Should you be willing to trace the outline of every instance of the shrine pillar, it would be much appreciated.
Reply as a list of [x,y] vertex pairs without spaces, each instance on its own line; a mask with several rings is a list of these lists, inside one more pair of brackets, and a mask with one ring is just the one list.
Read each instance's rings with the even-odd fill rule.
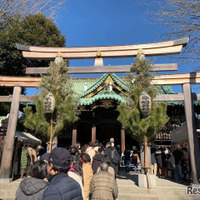
[[125,130],[123,129],[121,129],[121,152],[124,153],[125,147]]
[[1,163],[0,179],[1,178],[0,182],[3,183],[7,183],[11,181],[12,181],[10,177],[11,173],[12,165],[12,161],[14,149],[15,133],[16,131],[17,121],[19,114],[19,101],[21,93],[21,87],[17,86],[15,86],[13,90],[13,95],[10,112],[7,129],[5,145],[4,145]]
[[76,146],[75,145],[77,142],[77,128],[78,127],[74,126],[72,132],[72,146]]
[[189,146],[190,158],[191,165],[191,169],[193,181],[194,184],[198,184],[199,183],[200,173],[200,167],[199,169],[200,163],[200,156],[198,140],[196,129],[195,121],[194,116],[194,109],[193,104],[191,91],[191,87],[190,83],[185,83],[184,85],[183,83],[184,102],[185,112],[187,129]]
[[92,125],[92,130],[91,141],[92,143],[96,142],[96,125]]

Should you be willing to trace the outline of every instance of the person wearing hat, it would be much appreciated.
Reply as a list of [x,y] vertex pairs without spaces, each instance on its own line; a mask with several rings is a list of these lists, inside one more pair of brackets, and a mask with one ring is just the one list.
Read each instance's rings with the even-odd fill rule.
[[80,186],[75,180],[69,177],[67,173],[70,168],[71,161],[70,163],[71,158],[70,153],[67,149],[58,147],[58,148],[53,149],[49,156],[49,159],[48,172],[50,175],[49,181],[49,185],[45,192],[44,191],[43,200],[69,200],[74,199],[79,200],[83,200],[81,187]]

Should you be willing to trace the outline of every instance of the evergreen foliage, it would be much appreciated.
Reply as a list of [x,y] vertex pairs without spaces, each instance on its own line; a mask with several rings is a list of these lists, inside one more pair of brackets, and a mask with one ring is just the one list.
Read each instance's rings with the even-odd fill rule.
[[42,61],[35,61],[22,58],[22,54],[16,47],[16,43],[19,43],[27,45],[43,46],[50,47],[50,46],[55,47],[61,47],[65,45],[65,38],[60,32],[53,21],[47,18],[42,14],[38,13],[38,14],[26,16],[24,19],[19,16],[15,16],[15,18],[11,18],[5,23],[0,23],[0,39],[1,37],[0,44],[0,75],[7,75],[11,76],[15,75],[20,76],[24,75],[25,71],[25,67],[29,67],[33,66],[35,67],[48,66],[50,62]]
[[163,126],[169,119],[166,113],[167,105],[163,103],[157,105],[152,101],[151,106],[151,110],[149,116],[144,117],[139,107],[139,99],[142,91],[146,91],[151,98],[152,99],[155,97],[156,91],[150,83],[150,82],[153,77],[154,76],[148,72],[151,70],[151,63],[147,59],[143,58],[142,59],[140,55],[136,57],[135,62],[131,68],[131,72],[136,72],[136,75],[130,74],[128,83],[129,89],[127,98],[127,104],[122,104],[118,106],[119,114],[120,112],[118,119],[121,123],[123,127],[131,136],[139,142],[143,142],[145,135],[148,139],[148,141],[154,137],[154,136]]
[[[38,13],[36,14],[27,16],[23,18],[16,16],[12,18],[8,18],[6,23],[0,22],[0,75],[9,76],[23,76],[25,73],[25,67],[43,67],[49,65],[49,61],[40,60],[38,61],[34,60],[30,60],[23,58],[22,54],[16,47],[16,43],[19,43],[27,45],[61,47],[65,46],[65,37],[60,32],[53,21],[45,17],[43,14]],[[9,88],[0,88],[1,95],[7,95],[12,94],[13,89]],[[2,113],[8,113],[10,104],[6,103],[0,103],[0,107],[6,109],[2,109]]]
[[76,113],[76,100],[73,96],[72,84],[69,75],[65,72],[67,72],[67,66],[66,62],[62,61],[61,63],[56,64],[55,62],[51,62],[47,74],[43,76],[39,87],[42,91],[35,101],[36,108],[36,112],[34,114],[31,107],[24,108],[25,119],[24,124],[25,127],[31,130],[33,130],[37,133],[39,132],[45,134],[43,135],[50,136],[50,124],[51,114],[45,113],[44,103],[44,99],[47,93],[51,92],[55,98],[56,102],[55,109],[53,113],[54,129],[54,135],[60,134],[62,130],[68,126],[70,126],[78,119]]

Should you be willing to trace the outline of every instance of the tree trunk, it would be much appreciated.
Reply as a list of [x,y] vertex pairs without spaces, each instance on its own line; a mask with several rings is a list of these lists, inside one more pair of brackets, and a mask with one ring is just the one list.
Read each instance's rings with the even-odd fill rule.
[[49,148],[49,152],[50,154],[52,150],[52,146],[53,132],[53,112],[51,115],[51,119],[50,124],[51,124],[50,135],[50,139]]
[[148,140],[146,136],[144,136],[144,152],[145,158],[144,156],[145,162],[144,161],[145,165],[145,167],[144,165],[146,177],[147,183],[147,188],[151,189],[151,184],[149,176],[149,169],[148,156],[148,152],[147,148],[148,144]]

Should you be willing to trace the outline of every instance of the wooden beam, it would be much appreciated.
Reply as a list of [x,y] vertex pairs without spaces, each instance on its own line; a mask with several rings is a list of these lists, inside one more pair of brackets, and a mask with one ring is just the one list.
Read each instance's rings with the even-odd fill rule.
[[21,44],[16,44],[18,50],[34,52],[59,52],[68,53],[77,52],[75,53],[82,52],[88,52],[107,51],[111,51],[130,50],[149,49],[154,48],[158,48],[169,47],[174,46],[181,45],[185,46],[188,42],[189,41],[189,37],[183,37],[185,38],[181,38],[174,40],[160,42],[141,44],[126,45],[110,46],[101,46],[81,47],[49,47],[33,46],[29,46]]
[[[158,102],[160,101],[164,102],[167,101],[184,101],[184,97],[183,93],[178,93],[180,94],[162,94],[156,95],[156,98],[155,96],[154,101]],[[36,97],[37,96],[27,96],[21,95],[19,99],[19,102],[25,102],[30,103],[34,102],[34,101]],[[12,102],[12,100],[13,96],[11,95],[7,96],[0,96],[0,102]],[[192,93],[192,98],[193,100],[197,100],[200,101],[200,94],[198,94]]]
[[196,84],[200,84],[200,73],[186,73],[182,74],[177,74],[161,75],[156,75],[152,81],[150,82],[154,85],[181,85],[185,83]]
[[[176,74],[160,75],[156,75],[151,82],[154,85],[181,85],[185,83],[196,84],[200,84],[200,72],[196,73],[192,73]],[[41,78],[35,77],[16,77],[0,76],[0,87],[12,87],[16,86],[27,87],[38,87],[39,84],[41,80]],[[85,78],[82,79],[86,80]],[[82,78],[77,78],[80,79]]]
[[[143,52],[145,56],[152,56],[171,55],[178,54],[181,52],[183,45],[176,45],[178,46],[174,46],[159,48],[143,49]],[[132,57],[137,56],[138,52],[138,49],[134,50],[127,50],[107,51],[101,51],[101,58],[115,58]],[[50,60],[56,59],[58,52],[37,52],[23,51],[22,53],[24,58],[31,59]],[[90,51],[86,52],[61,52],[63,58],[68,59],[91,59],[99,57],[97,54],[98,51]]]
[[[82,74],[103,73],[123,73],[130,72],[131,65],[119,65],[115,66],[95,66],[81,67],[68,67],[68,69],[67,73],[72,74]],[[177,71],[177,63],[171,63],[167,64],[154,64],[153,67],[152,71]],[[26,68],[26,74],[46,74],[48,67],[28,67],[30,68]]]
[[16,86],[27,87],[38,87],[41,80],[41,78],[37,77],[22,77],[6,76],[0,76],[0,87],[12,87]]
[[[162,94],[156,95],[156,98],[155,96],[154,101],[164,101],[162,102],[167,101],[184,101],[184,95],[183,93],[180,93],[176,94]],[[200,94],[192,93],[192,100],[196,100],[200,101]]]
[[[19,98],[19,102],[34,102],[34,101],[36,97],[37,96],[29,96],[21,95]],[[11,95],[7,96],[0,96],[0,102],[12,102],[12,100],[13,96]]]
[[169,55],[173,54],[177,54],[181,52],[183,46],[184,46],[188,43],[189,39],[189,37],[184,37],[186,38],[182,38],[175,40],[160,42],[151,43],[143,44],[130,45],[110,46],[104,46],[82,47],[46,47],[28,46],[20,44],[16,44],[17,48],[22,51],[23,55],[25,58],[34,59],[45,59],[50,60],[54,59],[57,55],[58,51],[61,54],[63,58],[72,59],[82,59],[99,58],[132,57],[137,55],[139,49],[142,49],[144,54],[147,56]]

